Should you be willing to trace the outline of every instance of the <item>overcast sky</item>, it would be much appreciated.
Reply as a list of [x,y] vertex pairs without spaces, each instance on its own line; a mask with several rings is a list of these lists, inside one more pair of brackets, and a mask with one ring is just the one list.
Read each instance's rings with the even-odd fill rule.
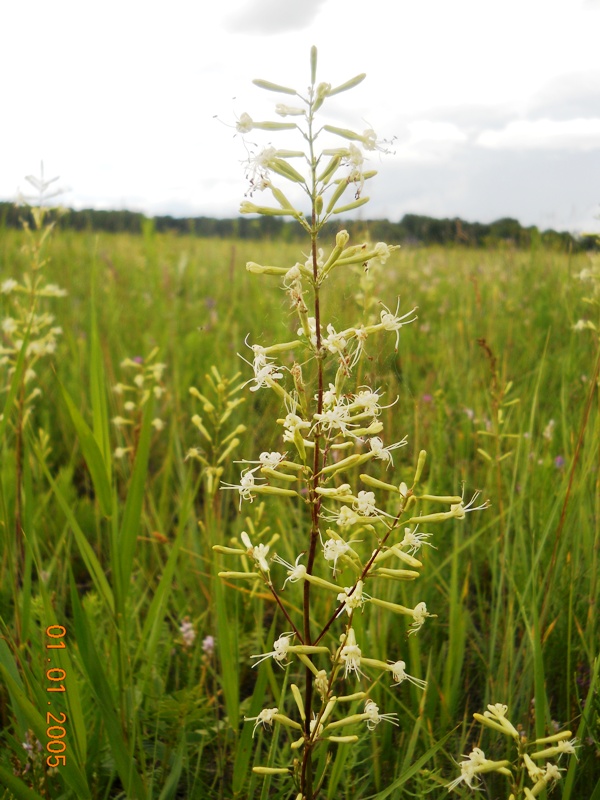
[[397,136],[394,155],[370,157],[379,174],[368,189],[373,201],[359,211],[363,217],[387,217],[395,222],[408,212],[486,222],[505,216],[517,217],[522,224],[578,231],[600,229],[600,0],[257,0],[52,0],[5,3],[0,21],[0,67],[3,80],[0,107],[0,199],[12,200],[27,174],[38,174],[43,159],[47,178],[58,174],[68,189],[62,202],[73,207],[124,208],[154,214],[236,216],[246,188],[243,161],[254,144],[285,146],[285,140],[253,132],[246,144],[230,125],[246,110],[256,119],[275,118],[272,109],[280,97],[257,89],[250,81],[258,76],[304,90],[309,82],[309,47],[319,47],[318,79],[336,85],[363,71],[368,77],[356,90],[331,99],[332,121],[358,129],[374,128],[382,139]]

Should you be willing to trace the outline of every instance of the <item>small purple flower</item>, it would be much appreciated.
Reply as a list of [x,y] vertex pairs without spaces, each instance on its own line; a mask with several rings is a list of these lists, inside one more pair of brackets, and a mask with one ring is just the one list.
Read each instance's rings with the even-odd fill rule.
[[561,455],[557,455],[554,460],[554,464],[557,469],[559,469],[563,468],[565,464],[565,460],[563,456]]
[[143,357],[139,356],[134,356],[132,359],[132,361],[138,364],[142,364],[143,362]]
[[207,635],[202,642],[202,649],[204,654],[208,656],[212,656],[214,652],[215,646],[215,640],[213,636]]
[[432,395],[428,394],[424,394],[421,399],[422,399],[422,402],[427,403],[431,403],[433,402],[433,398]]

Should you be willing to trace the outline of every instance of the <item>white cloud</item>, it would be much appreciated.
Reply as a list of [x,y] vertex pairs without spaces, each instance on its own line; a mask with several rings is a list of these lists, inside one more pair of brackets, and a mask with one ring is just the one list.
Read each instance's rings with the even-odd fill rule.
[[579,118],[568,120],[558,120],[542,119],[533,121],[529,120],[519,120],[513,121],[500,130],[485,130],[477,137],[475,144],[485,148],[518,150],[525,149],[553,149],[587,151],[600,148],[600,118],[589,119]]

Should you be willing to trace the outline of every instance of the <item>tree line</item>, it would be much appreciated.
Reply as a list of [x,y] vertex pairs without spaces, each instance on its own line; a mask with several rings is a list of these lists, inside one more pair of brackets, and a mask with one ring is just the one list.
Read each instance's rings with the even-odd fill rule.
[[[592,249],[597,245],[595,236],[574,236],[568,232],[558,232],[551,229],[540,231],[536,226],[524,227],[515,219],[503,218],[490,223],[468,222],[459,218],[439,219],[422,215],[407,214],[397,223],[386,219],[337,221],[324,226],[323,238],[332,237],[343,226],[353,238],[362,238],[367,232],[371,240],[394,242],[410,245],[458,245],[477,248],[497,245],[503,243],[525,248],[541,245],[558,249],[575,251]],[[277,217],[242,217],[222,219],[207,217],[183,217],[163,216],[147,217],[143,213],[124,210],[66,209],[59,214],[58,223],[59,228],[83,231],[140,234],[152,231],[209,238],[261,240],[266,238],[290,241],[300,239],[302,232],[296,224]],[[0,229],[7,227],[21,227],[26,209],[0,201]]]

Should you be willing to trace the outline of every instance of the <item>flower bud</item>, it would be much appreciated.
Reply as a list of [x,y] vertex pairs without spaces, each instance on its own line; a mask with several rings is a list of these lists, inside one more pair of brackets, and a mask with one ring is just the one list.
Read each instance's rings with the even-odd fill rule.
[[353,210],[369,202],[370,198],[365,196],[364,198],[360,198],[344,206],[336,208],[333,212],[335,214],[344,213],[348,211]]
[[276,84],[269,81],[264,80],[260,79],[255,79],[251,82],[258,87],[266,90],[281,93],[293,95],[297,94],[296,90],[291,88]]
[[284,275],[288,272],[287,268],[282,267],[268,266],[263,266],[258,264],[254,262],[247,262],[246,266],[246,270],[251,273],[256,274],[280,275]]

